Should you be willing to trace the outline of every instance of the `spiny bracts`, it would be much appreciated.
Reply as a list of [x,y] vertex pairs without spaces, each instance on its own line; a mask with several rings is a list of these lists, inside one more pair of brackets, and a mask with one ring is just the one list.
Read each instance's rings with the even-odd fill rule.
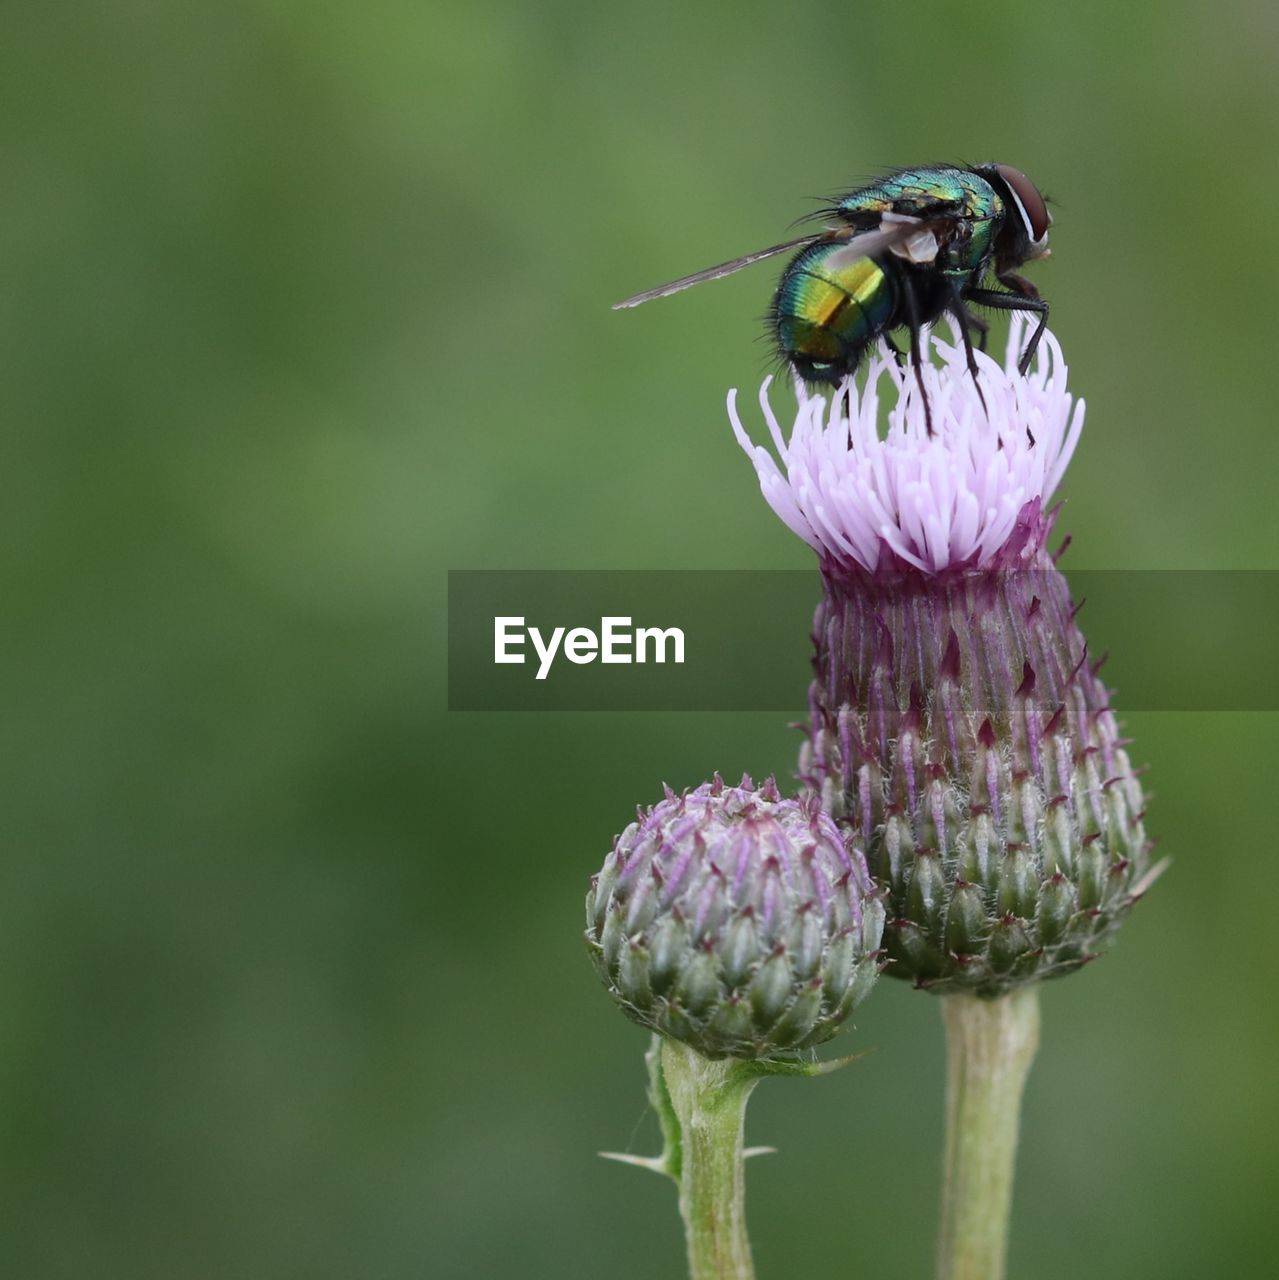
[[1052,521],[1029,503],[1014,537],[991,567],[928,575],[908,567],[884,573],[824,564],[825,596],[816,613],[810,722],[799,773],[865,854],[873,877],[889,896],[884,941],[891,973],[932,989],[996,996],[1024,982],[1064,974],[1092,960],[1146,887],[1150,847],[1143,828],[1144,800],[1096,665],[1091,665],[1066,582],[1042,544]]
[[586,901],[586,940],[600,979],[630,1018],[711,1058],[762,1058],[807,1048],[829,1039],[876,980],[885,908],[871,885],[865,862],[812,796],[784,799],[771,779],[757,789],[749,777],[730,787],[716,775],[714,780],[680,796],[671,792],[624,830],[592,883]]

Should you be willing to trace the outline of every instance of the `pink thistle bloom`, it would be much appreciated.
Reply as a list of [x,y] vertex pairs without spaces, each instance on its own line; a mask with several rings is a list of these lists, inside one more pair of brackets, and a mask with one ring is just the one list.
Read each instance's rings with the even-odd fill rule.
[[[1024,983],[1069,972],[1093,960],[1151,882],[1142,787],[1128,757],[1106,688],[1079,629],[1068,585],[1045,546],[1054,515],[1047,509],[1080,436],[1085,406],[1068,392],[1061,347],[1045,332],[1035,366],[1026,376],[1016,370],[1028,324],[1014,316],[1003,364],[978,353],[980,393],[960,347],[926,334],[924,378],[935,429],[930,436],[915,374],[884,353],[869,360],[862,389],[849,381],[828,400],[799,389],[795,421],[787,439],[769,405],[766,382],[759,397],[777,456],[750,440],[729,397],[734,432],[755,466],[765,498],[784,523],[818,552],[825,589],[813,622],[814,678],[799,777],[852,838],[889,902],[884,937],[891,973],[932,989],[996,996]],[[882,432],[880,395],[891,393]]]
[[[863,569],[912,568],[927,572],[989,566],[1017,534],[1018,550],[1026,550],[1027,534],[1041,543],[1050,522],[1042,515],[1059,484],[1082,431],[1085,405],[1067,391],[1067,368],[1054,335],[1045,331],[1034,368],[1023,378],[1015,367],[1029,330],[1025,317],[1013,316],[1003,364],[977,351],[981,391],[967,371],[962,345],[925,334],[924,380],[932,410],[934,435],[927,435],[923,404],[913,370],[882,349],[868,361],[863,391],[850,380],[830,400],[797,387],[798,409],[787,440],[767,399],[771,378],[760,389],[760,403],[778,458],[750,439],[736,410],[736,391],[729,393],[728,409],[737,440],[753,461],[765,499],[787,526],[817,551],[824,562]],[[885,432],[880,432],[881,396],[885,389],[892,395]]]

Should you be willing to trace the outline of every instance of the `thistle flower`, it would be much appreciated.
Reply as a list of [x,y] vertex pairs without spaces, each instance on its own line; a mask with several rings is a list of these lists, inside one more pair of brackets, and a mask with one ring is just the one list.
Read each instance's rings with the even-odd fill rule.
[[[797,389],[798,411],[786,439],[761,388],[760,401],[779,460],[748,438],[730,394],[729,411],[737,438],[754,463],[764,495],[779,517],[819,554],[825,593],[814,620],[814,677],[800,777],[842,825],[890,900],[884,938],[892,972],[927,987],[990,996],[1077,968],[1093,958],[1146,887],[1150,847],[1143,829],[1144,800],[1103,685],[1075,620],[1069,589],[1046,545],[1056,512],[1048,507],[1082,430],[1084,406],[1069,394],[1060,346],[1045,332],[1035,367],[1023,377],[1015,367],[1027,328],[1014,316],[1003,365],[978,352],[980,390],[968,373],[962,348],[927,335],[924,374],[935,433],[929,436],[916,378],[884,353],[869,361],[864,391],[848,383],[830,401]],[[880,394],[883,387],[896,395],[880,435]]]
[[593,881],[586,902],[586,938],[596,969],[612,996],[632,1020],[691,1047],[706,1058],[760,1058],[813,1046],[831,1037],[876,978],[884,908],[872,889],[865,862],[812,797],[784,800],[772,779],[757,789],[748,776],[735,788],[715,780],[681,796],[671,792],[624,830]]

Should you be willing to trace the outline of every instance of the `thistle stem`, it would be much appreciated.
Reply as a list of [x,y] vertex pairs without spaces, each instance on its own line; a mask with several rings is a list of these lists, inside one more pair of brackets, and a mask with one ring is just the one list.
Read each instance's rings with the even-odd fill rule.
[[937,1280],[1003,1280],[1021,1101],[1026,1078],[1038,1045],[1039,1017],[1037,984],[1029,984],[1007,995],[991,1000],[960,994],[941,997],[948,1058],[946,1125],[942,1204],[937,1254]]
[[679,1204],[685,1227],[691,1280],[753,1280],[754,1272],[744,1213],[744,1112],[758,1076],[743,1070],[743,1065],[730,1059],[712,1061],[679,1042],[663,1040],[660,1060],[666,1090],[680,1130]]

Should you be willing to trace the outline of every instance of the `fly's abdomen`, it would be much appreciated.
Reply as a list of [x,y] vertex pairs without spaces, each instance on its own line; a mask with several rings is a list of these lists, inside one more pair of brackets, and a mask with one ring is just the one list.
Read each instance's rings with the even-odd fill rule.
[[805,248],[791,263],[780,282],[773,304],[772,321],[780,351],[804,381],[836,384],[855,369],[867,347],[890,326],[896,306],[896,288],[891,274],[874,258],[862,258],[842,265],[837,255],[842,245],[825,243]]

